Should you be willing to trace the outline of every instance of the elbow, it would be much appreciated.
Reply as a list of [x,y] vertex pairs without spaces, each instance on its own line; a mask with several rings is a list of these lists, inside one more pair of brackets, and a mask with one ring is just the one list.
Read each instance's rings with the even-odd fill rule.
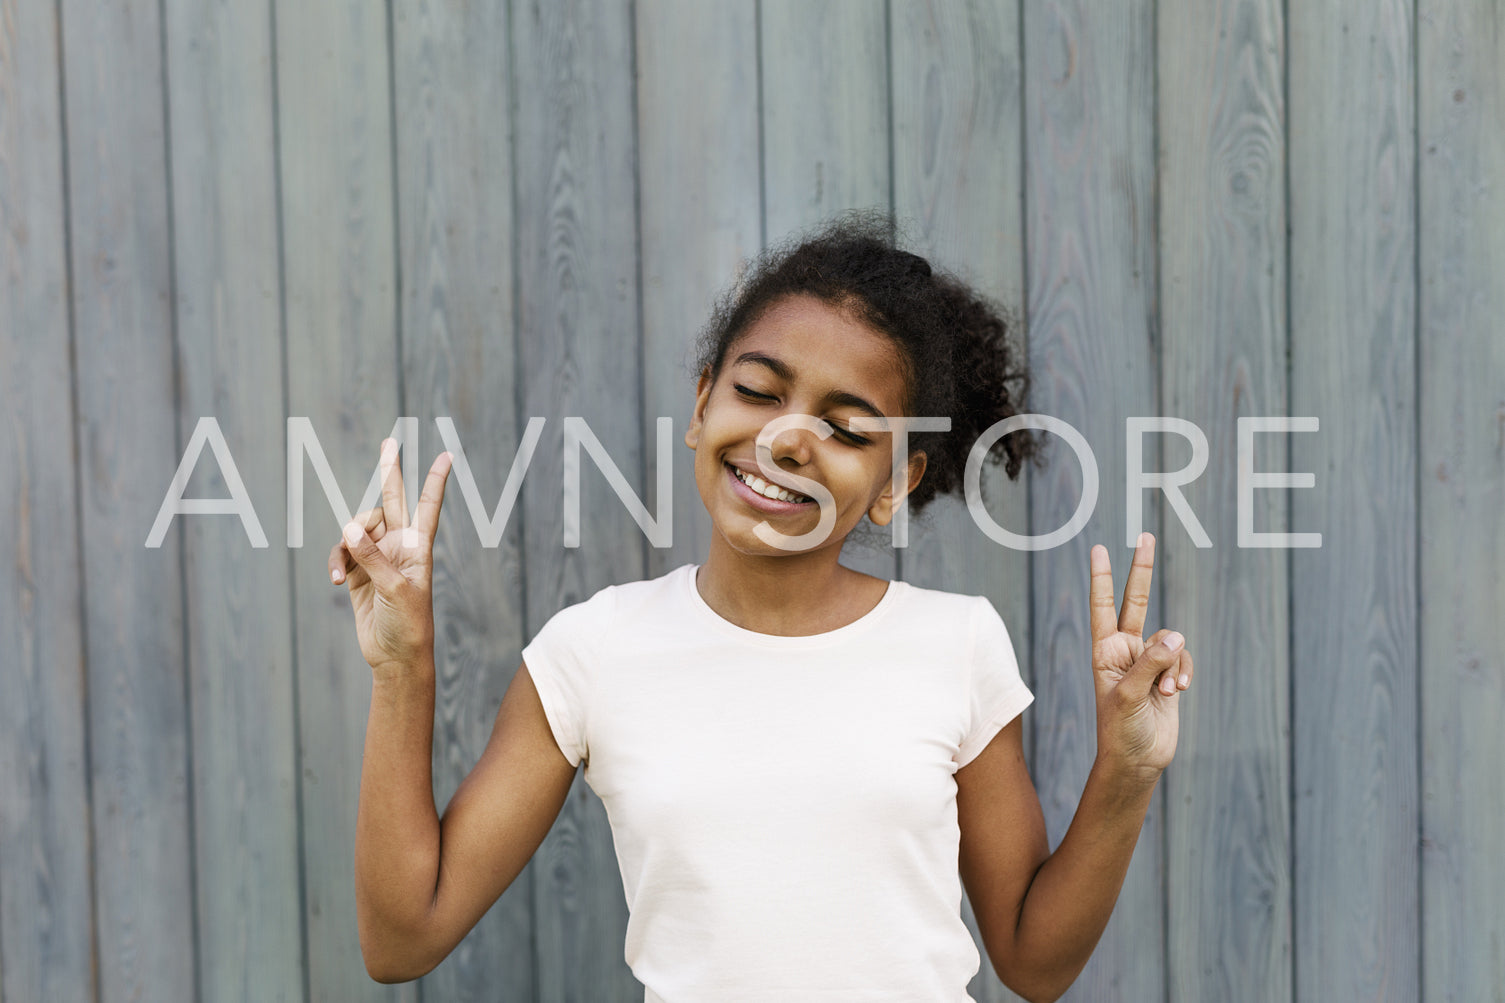
[[1075,981],[1075,973],[1064,982],[1046,972],[1021,970],[1016,966],[1000,966],[994,962],[993,969],[998,978],[1009,990],[1029,1003],[1053,1003],[1061,998]]
[[368,960],[366,966],[368,974],[375,982],[385,984],[397,984],[412,981],[415,976],[411,976],[396,969],[391,969],[375,964]]
[[1064,995],[1069,986],[1054,987],[1023,983],[1016,979],[1008,979],[1003,977],[1002,973],[998,973],[1000,979],[1008,989],[1016,994],[1029,1003],[1054,1003]]
[[398,984],[413,981],[426,975],[436,966],[432,964],[419,964],[407,959],[393,957],[363,950],[362,954],[368,976],[376,982],[384,984]]
[[362,924],[359,938],[363,963],[370,978],[381,984],[395,984],[413,981],[426,975],[435,968],[440,960],[424,949],[419,938],[392,931],[381,935]]
[[1043,992],[1038,991],[1020,994],[1029,1003],[1054,1003],[1064,994],[1064,990],[1051,990]]

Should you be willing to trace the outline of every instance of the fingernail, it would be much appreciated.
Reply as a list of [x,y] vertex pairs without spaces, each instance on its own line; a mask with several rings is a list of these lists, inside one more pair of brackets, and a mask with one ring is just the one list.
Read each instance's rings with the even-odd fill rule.
[[349,545],[353,546],[359,542],[361,538],[361,529],[356,523],[349,523],[344,527],[343,534],[344,538]]
[[1167,648],[1173,651],[1179,649],[1184,642],[1183,636],[1177,632],[1173,632],[1165,638],[1164,642]]
[[1171,678],[1168,676],[1163,680],[1161,688],[1163,693],[1170,695],[1174,690],[1174,684]]
[[1182,688],[1189,686],[1189,674],[1182,674],[1179,678],[1180,684]]
[[339,584],[341,580],[341,574],[340,569],[336,568],[331,570],[331,575],[330,575],[332,583]]
[[1148,541],[1148,532],[1142,532],[1138,538],[1136,546],[1141,548],[1147,545]]

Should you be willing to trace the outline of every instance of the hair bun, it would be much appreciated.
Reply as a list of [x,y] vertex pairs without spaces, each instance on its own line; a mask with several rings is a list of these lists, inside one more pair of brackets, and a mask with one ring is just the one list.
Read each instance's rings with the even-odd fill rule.
[[924,257],[905,251],[901,251],[905,262],[912,273],[925,277],[932,277],[932,269],[930,263]]

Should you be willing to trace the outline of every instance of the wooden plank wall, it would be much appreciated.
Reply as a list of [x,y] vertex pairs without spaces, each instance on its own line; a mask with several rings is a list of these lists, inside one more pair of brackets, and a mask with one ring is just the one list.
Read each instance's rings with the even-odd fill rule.
[[[1505,6],[1498,0],[1213,0],[739,0],[516,0],[495,4],[0,0],[0,468],[0,889],[0,1000],[635,1000],[642,991],[621,960],[626,913],[605,811],[581,779],[531,865],[442,966],[416,984],[379,986],[363,971],[353,912],[353,829],[371,677],[353,641],[347,598],[323,579],[340,507],[354,510],[401,415],[411,479],[445,446],[432,418],[451,416],[475,482],[452,481],[436,552],[437,692],[435,795],[442,807],[480,754],[523,645],[553,612],[600,589],[701,559],[710,531],[681,441],[694,389],[694,339],[714,297],[757,250],[849,206],[894,209],[914,246],[1026,317],[1033,410],[1070,422],[1092,446],[1099,490],[1089,526],[1063,547],[1022,553],[988,543],[960,502],[940,501],[898,551],[881,531],[847,553],[855,567],[994,600],[1038,700],[1026,715],[1027,752],[1054,845],[1069,825],[1095,749],[1086,601],[1088,548],[1108,543],[1121,584],[1139,527],[1161,539],[1148,624],[1184,630],[1200,671],[1183,707],[1179,754],[1154,799],[1112,922],[1068,1000],[1505,1000],[1502,738],[1505,652],[1505,293]],[[658,463],[675,464],[673,546],[653,548],[597,471],[584,474],[583,546],[562,546],[562,423],[581,415],[652,513]],[[1206,438],[1206,468],[1184,491],[1199,533],[1152,491],[1141,526],[1127,526],[1128,417],[1160,415],[1192,421]],[[1048,533],[1072,517],[1088,477],[1060,439],[1046,469],[984,482],[991,517],[1017,531]],[[235,472],[205,456],[188,477],[187,498],[222,498],[243,481],[269,546],[228,515],[176,518],[158,547],[143,546],[184,451],[208,431],[224,436]],[[533,416],[546,428],[498,546],[478,547],[470,506],[490,517]],[[1187,438],[1163,432],[1142,438],[1148,469],[1179,470],[1194,456]],[[1241,460],[1242,417],[1315,416],[1318,431],[1255,435]],[[1318,548],[1239,546],[1249,533],[1322,533]],[[1310,473],[1315,488],[1250,489],[1251,472]],[[288,450],[291,417],[308,418],[325,457]],[[985,963],[970,990],[979,1001],[1015,1000]],[[342,496],[331,501],[314,471],[326,458]],[[304,504],[289,511],[289,478],[302,478]]]

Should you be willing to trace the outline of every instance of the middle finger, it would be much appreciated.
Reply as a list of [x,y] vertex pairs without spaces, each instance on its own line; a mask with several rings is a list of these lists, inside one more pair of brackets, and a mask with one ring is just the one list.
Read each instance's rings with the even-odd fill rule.
[[1118,624],[1120,631],[1142,636],[1147,611],[1152,574],[1155,540],[1152,534],[1146,532],[1141,535],[1128,576]]

